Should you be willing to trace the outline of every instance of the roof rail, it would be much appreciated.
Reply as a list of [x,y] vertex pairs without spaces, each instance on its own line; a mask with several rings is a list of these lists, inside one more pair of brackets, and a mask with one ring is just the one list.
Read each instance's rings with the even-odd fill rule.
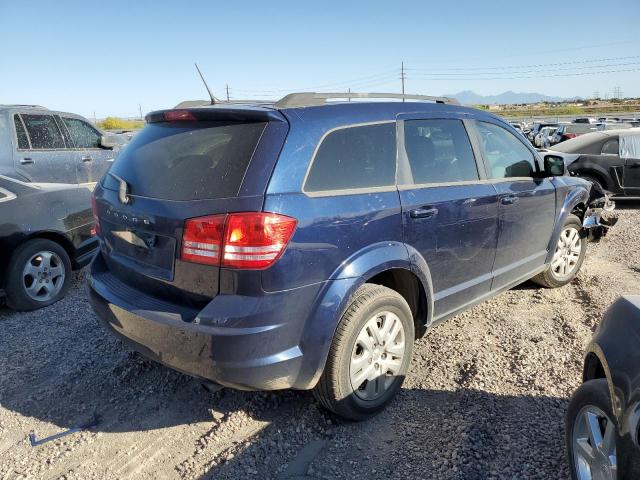
[[409,100],[430,101],[438,103],[459,105],[458,101],[452,98],[422,95],[418,95],[391,93],[356,93],[352,92],[348,93],[341,92],[337,93],[301,92],[289,94],[277,101],[274,105],[277,108],[284,108],[323,105],[329,100],[334,98],[343,99],[361,98],[372,99],[396,99]]
[[48,108],[43,106],[38,105],[26,104],[0,104],[0,109],[1,107],[8,108],[33,108],[44,109],[48,110]]

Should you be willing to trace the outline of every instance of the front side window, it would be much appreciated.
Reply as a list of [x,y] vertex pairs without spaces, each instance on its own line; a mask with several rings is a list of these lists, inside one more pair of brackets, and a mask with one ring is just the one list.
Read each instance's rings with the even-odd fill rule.
[[607,141],[602,145],[602,149],[601,154],[606,155],[618,155],[619,151],[619,142],[617,138],[615,138]]
[[504,128],[491,123],[478,121],[476,124],[484,157],[487,164],[488,174],[489,178],[495,179],[515,177],[533,177],[536,171],[534,155],[520,140]]
[[14,115],[14,122],[17,136],[18,148],[21,149],[29,149],[29,143],[26,131],[22,122],[18,115]]
[[21,116],[27,130],[28,135],[30,139],[32,149],[63,149],[65,146],[62,135],[52,115],[26,114],[22,114]]
[[390,123],[363,125],[344,128],[333,131],[326,136],[319,147],[313,160],[304,185],[304,191],[310,192],[391,186],[395,184],[396,156],[396,123]]
[[432,120],[409,120],[404,122],[404,133],[405,149],[411,170],[414,184],[457,182],[479,180],[477,167],[468,135],[462,121],[450,119],[434,119]]
[[76,148],[90,149],[93,148],[99,148],[101,143],[101,136],[98,131],[86,122],[78,119],[62,117],[62,119]]

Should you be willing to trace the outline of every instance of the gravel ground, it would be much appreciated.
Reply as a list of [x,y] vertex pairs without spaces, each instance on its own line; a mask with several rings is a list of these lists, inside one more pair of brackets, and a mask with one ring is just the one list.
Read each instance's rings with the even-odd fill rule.
[[[87,300],[82,273],[76,275],[69,297],[39,312],[15,313],[0,307],[0,478],[181,478],[229,479],[234,478],[427,478],[432,479],[569,478],[563,441],[563,418],[570,394],[579,385],[583,350],[606,307],[620,294],[640,293],[640,205],[631,205],[620,210],[620,223],[601,244],[590,245],[586,265],[573,283],[557,290],[540,289],[528,282],[434,328],[415,345],[413,363],[400,395],[384,413],[364,423],[344,423],[321,409],[308,392],[249,393],[225,390],[210,394],[196,381],[137,356],[97,325]],[[34,431],[39,438],[71,427],[91,417],[94,411],[102,418],[98,426],[34,448],[29,445],[28,434]]]

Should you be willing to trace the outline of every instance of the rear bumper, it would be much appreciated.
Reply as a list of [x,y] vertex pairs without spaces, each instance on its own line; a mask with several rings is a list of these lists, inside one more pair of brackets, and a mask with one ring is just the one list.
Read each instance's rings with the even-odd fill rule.
[[[325,322],[325,327],[308,320],[313,314],[318,297],[324,289],[325,283],[311,285],[284,292],[266,293],[258,297],[247,297],[239,295],[218,295],[201,312],[150,297],[121,282],[107,270],[100,253],[92,264],[88,285],[91,303],[100,321],[111,331],[144,356],[192,376],[242,390],[272,390],[288,388],[310,389],[317,378],[319,363],[333,335],[333,322]],[[310,335],[318,341],[304,342]],[[324,329],[316,335],[313,330]]]

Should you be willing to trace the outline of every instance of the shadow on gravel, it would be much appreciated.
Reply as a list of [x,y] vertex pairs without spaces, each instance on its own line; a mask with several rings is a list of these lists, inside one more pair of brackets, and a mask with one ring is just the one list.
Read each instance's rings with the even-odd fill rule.
[[[477,390],[465,389],[453,391],[415,389],[403,389],[395,401],[381,414],[364,422],[356,423],[338,421],[337,425],[323,435],[308,435],[305,442],[295,445],[297,418],[282,419],[266,427],[228,461],[223,460],[203,476],[202,480],[244,478],[255,473],[253,465],[259,465],[256,478],[296,479],[309,478],[440,478],[463,479],[509,478],[568,478],[569,474],[565,458],[563,422],[568,400],[556,397],[499,395]],[[282,459],[280,464],[275,463],[273,459]]]

